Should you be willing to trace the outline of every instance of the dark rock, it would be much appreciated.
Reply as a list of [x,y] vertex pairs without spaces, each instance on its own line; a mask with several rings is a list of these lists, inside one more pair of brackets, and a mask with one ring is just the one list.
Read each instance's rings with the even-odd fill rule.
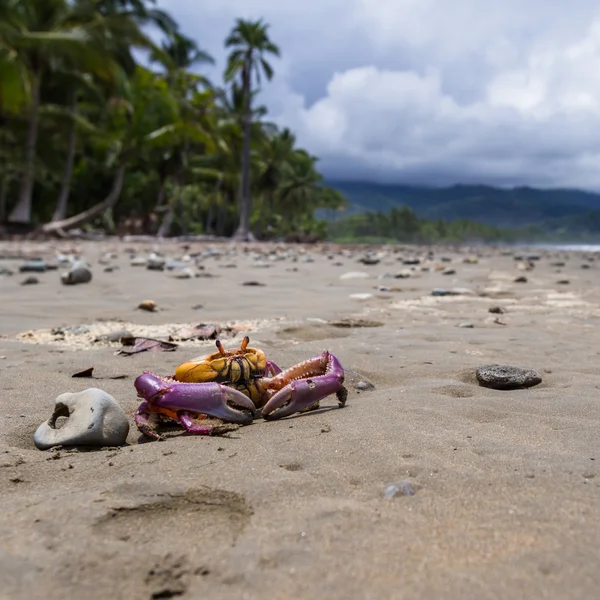
[[30,276],[21,282],[21,285],[27,285],[38,284],[39,282],[38,278],[34,276]]
[[26,262],[19,267],[19,271],[22,273],[29,272],[45,272],[47,269],[47,265],[44,261],[40,260],[32,260]]
[[488,309],[488,312],[494,314],[503,314],[507,311],[502,307],[498,306],[493,306]]
[[476,377],[481,386],[501,390],[521,389],[531,387],[539,384],[542,380],[541,376],[536,370],[506,365],[492,364],[478,367],[476,371]]
[[527,283],[528,281],[527,277],[523,276],[521,276],[514,279],[514,283]]

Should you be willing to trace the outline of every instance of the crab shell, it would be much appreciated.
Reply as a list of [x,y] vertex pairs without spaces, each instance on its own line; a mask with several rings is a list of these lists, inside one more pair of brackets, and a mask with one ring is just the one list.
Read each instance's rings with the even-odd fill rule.
[[248,382],[252,379],[264,376],[267,368],[267,361],[265,353],[259,349],[248,347],[246,340],[239,349],[226,351],[221,348],[218,352],[183,363],[176,368],[174,379],[181,382],[195,383],[212,382],[227,382],[231,383]]

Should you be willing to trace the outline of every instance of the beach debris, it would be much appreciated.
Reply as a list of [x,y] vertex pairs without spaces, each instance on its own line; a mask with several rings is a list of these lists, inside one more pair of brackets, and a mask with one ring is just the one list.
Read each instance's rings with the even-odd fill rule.
[[29,276],[21,282],[21,285],[32,285],[37,284],[39,283],[39,279],[37,277],[33,276]]
[[242,286],[258,287],[262,287],[266,286],[266,284],[256,281],[252,281],[246,281],[242,283]]
[[148,312],[156,312],[158,309],[156,302],[152,300],[143,300],[138,306],[137,308]]
[[149,351],[157,351],[168,352],[173,351],[178,347],[176,343],[145,337],[125,336],[120,339],[124,347],[115,352],[115,355],[131,355]]
[[514,279],[514,283],[527,283],[528,281],[527,277],[523,276],[521,276]]
[[92,377],[94,367],[90,367],[88,368],[73,374],[71,378],[79,378]]
[[339,276],[340,280],[364,279],[370,278],[370,274],[365,272],[359,271],[354,271],[350,272],[347,272]]
[[174,377],[162,377],[146,371],[137,378],[134,384],[138,394],[143,400],[135,415],[136,425],[143,434],[157,440],[164,439],[156,427],[165,419],[177,422],[190,433],[202,435],[219,435],[239,426],[250,423],[258,413],[267,420],[278,419],[299,412],[305,412],[319,408],[320,401],[334,393],[337,397],[340,408],[346,404],[347,391],[344,385],[344,370],[337,358],[328,351],[284,370],[267,359],[263,351],[249,346],[249,338],[245,336],[239,349],[225,350],[220,341],[216,340],[217,352],[178,365]]
[[192,310],[199,310],[203,308],[204,307],[203,304],[196,304],[191,307]]
[[376,265],[380,262],[380,258],[377,257],[372,255],[366,255],[358,259],[358,262],[368,266]]
[[46,262],[41,259],[33,259],[22,264],[19,268],[19,272],[23,273],[30,272],[34,272],[41,273],[47,271],[47,266]]
[[138,256],[134,257],[130,260],[130,266],[136,267],[139,266],[146,266],[148,260],[143,257],[136,257]]
[[414,496],[416,492],[415,488],[413,486],[410,482],[404,481],[397,485],[393,484],[386,487],[384,491],[384,498],[388,499],[392,499],[397,497],[408,496]]
[[458,325],[459,328],[474,328],[474,324],[471,322],[463,322]]
[[542,382],[541,375],[536,370],[507,365],[491,364],[479,366],[476,370],[476,378],[481,386],[499,390],[509,390],[527,388],[537,385]]
[[456,274],[456,270],[451,268],[447,268],[442,271],[441,274],[447,276],[454,275]]
[[570,284],[570,280],[565,279],[557,281],[557,285],[568,285]]
[[90,267],[83,261],[75,261],[68,271],[61,274],[61,282],[66,285],[73,285],[83,283],[89,283],[92,279],[92,273]]
[[465,257],[463,260],[463,263],[468,264],[478,264],[479,260],[478,257],[472,255],[472,256]]
[[34,435],[34,443],[39,450],[46,450],[55,446],[120,446],[125,443],[129,430],[129,424],[126,414],[114,398],[103,390],[96,388],[89,388],[81,392],[62,394],[56,398],[53,413],[49,420],[39,426]]
[[361,301],[365,301],[373,298],[374,296],[373,294],[369,293],[356,293],[350,295],[349,298],[355,300]]

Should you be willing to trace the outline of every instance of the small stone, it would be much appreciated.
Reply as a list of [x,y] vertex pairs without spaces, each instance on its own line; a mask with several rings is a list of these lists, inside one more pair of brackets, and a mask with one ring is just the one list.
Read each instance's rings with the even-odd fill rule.
[[189,267],[185,267],[172,275],[176,279],[184,280],[185,279],[191,279],[195,277],[195,274],[193,270]]
[[37,259],[39,260],[34,260],[28,261],[23,264],[19,268],[20,273],[30,272],[45,272],[47,269],[47,265],[44,260]]
[[360,380],[354,384],[354,388],[361,391],[367,391],[375,389],[375,385],[371,383],[363,380]]
[[342,280],[361,279],[365,279],[370,278],[369,274],[365,272],[356,271],[354,272],[348,272],[341,275],[340,278]]
[[503,314],[507,311],[502,307],[498,306],[493,306],[488,309],[488,312],[494,314]]
[[514,283],[527,283],[528,281],[528,280],[525,276],[521,276],[514,279]]
[[98,336],[94,341],[97,342],[120,342],[124,338],[133,337],[133,335],[130,331],[126,330],[118,330],[113,332],[112,332]]
[[451,295],[451,292],[449,290],[442,288],[435,288],[431,293],[432,296],[436,296],[440,297],[444,296]]
[[380,261],[380,259],[376,257],[372,256],[365,256],[361,258],[357,261],[365,265],[377,265]]
[[64,285],[73,285],[83,283],[89,283],[92,279],[92,273],[90,268],[84,261],[78,261],[73,264],[69,270],[61,275],[61,280]]
[[376,287],[377,291],[382,292],[391,292],[391,288],[388,286],[381,285]]
[[501,390],[507,390],[527,388],[537,385],[542,381],[541,375],[536,370],[506,365],[491,364],[489,365],[483,365],[477,368],[476,375],[478,382],[484,387]]
[[[89,388],[81,392],[75,393],[64,393],[57,397],[54,403],[54,411],[50,419],[39,426],[34,435],[34,443],[38,449],[45,450],[59,445],[64,446],[119,446],[125,443],[129,430],[129,424],[126,414],[113,397],[102,390],[97,388]],[[66,419],[62,425],[57,428],[57,420],[62,417]]]
[[409,269],[405,269],[393,275],[395,278],[399,278],[403,279],[411,277],[413,273]]
[[480,261],[479,260],[476,256],[468,256],[470,257],[466,257],[463,259],[463,263],[468,264],[476,264]]
[[463,322],[458,325],[459,328],[474,328],[474,324],[470,322]]
[[570,281],[565,279],[563,280],[561,280],[557,281],[557,284],[560,285],[566,285],[570,284]]
[[151,300],[144,300],[138,305],[138,309],[143,310],[149,312],[156,312],[157,310],[157,305],[155,301]]
[[115,271],[119,269],[119,267],[115,265],[110,265],[112,266],[106,266],[103,270],[103,272],[108,273],[114,272]]
[[405,265],[418,265],[421,263],[420,259],[416,258],[412,259],[405,259],[401,262]]
[[21,282],[21,285],[29,285],[38,284],[39,282],[38,278],[34,276],[29,276],[31,277],[28,277]]
[[163,271],[167,260],[163,257],[153,254],[147,259],[146,264],[146,268],[149,270]]
[[357,293],[355,294],[351,294],[349,297],[352,299],[362,301],[370,299],[374,297],[373,294],[369,293]]
[[242,283],[243,286],[258,287],[264,287],[266,284],[256,281],[246,281]]
[[447,276],[456,274],[456,270],[448,268],[449,269],[445,269],[442,271],[442,275],[446,275]]
[[140,257],[135,257],[130,260],[130,266],[136,267],[139,266],[146,266],[147,262],[146,258]]

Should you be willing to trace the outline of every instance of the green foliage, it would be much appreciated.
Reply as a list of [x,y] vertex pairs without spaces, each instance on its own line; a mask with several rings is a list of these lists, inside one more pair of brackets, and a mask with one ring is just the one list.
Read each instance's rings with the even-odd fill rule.
[[[291,235],[325,236],[325,225],[314,216],[320,208],[339,209],[346,203],[343,195],[324,184],[315,157],[297,146],[293,133],[265,121],[266,108],[252,104],[260,85],[275,76],[266,56],[279,56],[279,49],[270,39],[266,22],[237,20],[224,43],[231,51],[222,81],[211,82],[197,70],[213,59],[191,39],[183,35],[170,15],[150,0],[0,0],[0,198],[0,220],[44,225],[47,230],[64,226],[99,226],[122,232],[126,223],[146,222],[146,231],[154,233],[201,233],[232,235],[240,223],[240,192],[242,180],[252,198],[249,220],[256,235],[267,238]],[[153,22],[164,34],[157,44],[145,35],[143,26]],[[134,49],[144,50],[150,59],[150,67],[136,63]]]

